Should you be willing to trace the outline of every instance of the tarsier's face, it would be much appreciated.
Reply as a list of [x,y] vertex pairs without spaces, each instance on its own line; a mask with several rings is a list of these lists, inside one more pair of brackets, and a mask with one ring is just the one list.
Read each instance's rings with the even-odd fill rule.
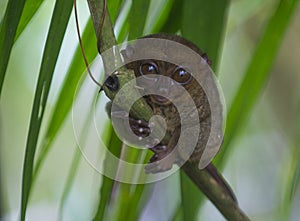
[[156,60],[144,60],[142,61],[137,61],[135,64],[135,73],[136,77],[140,77],[137,81],[137,85],[146,85],[146,88],[152,88],[156,91],[158,91],[161,95],[151,95],[149,96],[152,102],[161,105],[169,105],[172,101],[166,98],[171,93],[175,98],[180,99],[182,94],[176,88],[180,85],[186,87],[193,82],[192,74],[188,71],[188,67],[183,67],[172,64],[168,62]]
[[[151,88],[151,91],[155,91],[157,95],[149,95],[150,100],[147,101],[161,106],[168,105],[177,101],[184,102],[186,99],[187,93],[182,93],[183,90],[187,92],[193,99],[197,106],[206,99],[204,92],[199,84],[199,76],[201,79],[201,74],[199,75],[200,68],[208,68],[210,61],[202,51],[190,42],[178,36],[161,34],[145,36],[144,39],[151,38],[167,39],[166,43],[154,43],[149,46],[139,42],[133,44],[126,48],[122,53],[127,68],[133,70],[137,79],[137,85],[144,89]],[[187,48],[190,48],[183,51],[178,48],[176,44],[172,43],[170,44],[168,41],[183,45]],[[159,59],[143,59],[146,57],[154,57],[152,58],[162,57]],[[203,63],[200,64],[199,55],[203,58]],[[168,99],[167,97],[171,95],[172,100]],[[172,63],[167,61],[172,59]],[[197,75],[198,80],[194,79]],[[177,88],[182,87],[181,91]],[[190,52],[194,50],[194,54]],[[165,58],[167,60],[160,60]]]

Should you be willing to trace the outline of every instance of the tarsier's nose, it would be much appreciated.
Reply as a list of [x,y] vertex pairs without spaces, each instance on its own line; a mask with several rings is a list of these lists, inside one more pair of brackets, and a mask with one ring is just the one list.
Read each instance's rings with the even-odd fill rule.
[[117,76],[116,75],[112,75],[110,76],[105,80],[104,85],[111,91],[115,91],[119,90],[120,85],[119,84],[119,80]]
[[162,76],[159,79],[159,87],[158,89],[161,95],[163,95],[167,96],[170,92],[173,85],[173,81],[170,77]]
[[165,76],[161,76],[158,80],[157,89],[157,94],[151,96],[153,102],[164,105],[168,105],[171,101],[168,99],[170,96],[171,89],[173,85],[172,80],[171,78]]
[[160,87],[159,90],[159,92],[163,95],[167,95],[169,93],[169,89],[164,87]]

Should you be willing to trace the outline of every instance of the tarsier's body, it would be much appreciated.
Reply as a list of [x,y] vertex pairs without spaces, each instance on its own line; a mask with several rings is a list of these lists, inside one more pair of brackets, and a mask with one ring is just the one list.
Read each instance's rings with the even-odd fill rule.
[[[219,146],[221,142],[222,126],[222,109],[220,100],[216,85],[211,81],[205,91],[194,78],[198,73],[189,73],[189,67],[183,67],[161,60],[150,59],[143,60],[138,56],[129,62],[125,60],[133,54],[130,48],[126,48],[122,53],[127,68],[133,70],[137,79],[137,86],[139,86],[138,78],[141,76],[147,77],[148,74],[153,77],[160,76],[165,76],[165,82],[162,81],[158,84],[154,81],[148,85],[158,91],[161,96],[155,95],[157,92],[143,97],[152,109],[155,115],[160,115],[165,119],[167,128],[166,134],[169,136],[162,139],[160,143],[154,145],[150,145],[150,148],[154,153],[149,163],[145,168],[147,173],[156,173],[168,170],[176,163],[180,165],[186,160],[194,167],[198,168],[198,162],[202,158],[204,150],[211,140],[212,127],[216,133],[212,137],[215,137],[210,144],[213,150],[214,142]],[[178,111],[170,100],[166,98],[168,94],[173,94],[177,102],[184,104],[187,98],[172,87],[174,82],[179,83],[188,93],[192,98],[196,111],[192,111],[200,121],[195,122],[200,124],[200,130],[197,135],[197,141],[193,151],[186,155],[184,147],[173,150],[184,127],[182,127]],[[205,64],[204,69],[209,70],[210,61],[205,54],[192,43],[178,36],[161,34],[157,34],[144,37],[147,38],[157,38],[169,40],[179,43],[188,47],[202,57],[200,62]],[[129,115],[129,121],[131,129],[138,137],[148,137],[152,130],[149,123]],[[210,162],[205,169],[213,180],[218,183],[233,200],[236,200],[234,195],[222,176]],[[119,90],[119,85],[117,77],[109,76],[104,84],[111,91]],[[125,114],[115,114],[118,116],[128,120],[126,111]],[[208,100],[207,92],[215,98]],[[186,59],[191,58],[180,57],[180,63]],[[218,121],[212,118],[213,114],[217,115]],[[213,153],[209,158],[210,161],[216,152],[212,151]],[[188,126],[193,126],[194,122],[192,120]],[[135,50],[141,49],[136,46]],[[121,108],[118,112],[123,112]],[[140,87],[141,91],[145,88]],[[214,91],[212,94],[208,91]],[[200,65],[196,63],[192,65]],[[208,74],[212,75],[212,71]],[[161,160],[165,158],[169,160]],[[179,55],[182,52],[178,51]],[[143,51],[141,56],[143,58]],[[210,108],[213,106],[214,110]]]
[[[180,103],[184,104],[187,98],[174,86],[175,83],[182,86],[188,93],[191,97],[197,109],[194,114],[197,113],[200,125],[200,130],[198,140],[193,153],[190,154],[189,161],[195,162],[199,161],[202,154],[206,146],[211,130],[211,111],[208,99],[203,89],[194,77],[197,73],[190,73],[191,67],[178,65],[161,60],[150,59],[145,60],[138,59],[125,65],[128,69],[132,69],[137,77],[141,77],[145,79],[144,86],[152,88],[161,95],[153,94],[143,97],[152,108],[155,115],[160,115],[165,119],[167,126],[167,134],[170,135],[168,140],[164,140],[160,143],[150,149],[156,154],[149,161],[158,163],[147,166],[145,171],[154,173],[164,171],[170,169],[174,163],[177,163],[183,159],[182,155],[186,155],[184,147],[179,147],[180,151],[173,150],[183,129],[178,111],[173,103],[174,100]],[[157,34],[144,37],[147,38],[156,38],[174,41],[188,47],[202,57],[202,61],[207,67],[210,62],[205,54],[200,51],[194,44],[178,36],[174,35]],[[150,129],[147,123],[140,120],[131,118],[131,128],[138,136],[145,137],[150,133]],[[133,55],[129,48],[122,52],[125,62],[127,57]],[[180,63],[184,63],[188,58],[179,56]],[[168,94],[172,94],[174,98],[172,101],[166,98]],[[169,161],[159,161],[170,154]],[[192,120],[188,126],[192,126],[193,122]],[[218,114],[222,115],[221,108]],[[136,50],[141,49],[137,46]]]
[[[166,162],[162,162],[146,167],[146,172],[160,172],[170,169],[174,163],[176,163],[182,159],[180,151],[173,151],[180,135],[182,129],[181,126],[179,114],[172,101],[165,98],[169,94],[173,94],[180,103],[184,103],[187,98],[178,92],[174,86],[174,82],[179,84],[189,93],[196,105],[200,124],[201,126],[198,141],[194,150],[189,159],[189,161],[198,162],[205,148],[210,133],[211,125],[211,113],[209,103],[205,93],[203,89],[189,71],[187,67],[182,67],[165,61],[157,60],[139,60],[128,64],[127,63],[127,68],[134,70],[136,77],[145,77],[154,75],[167,77],[171,80],[164,80],[159,83],[149,80],[148,86],[154,88],[163,96],[153,95],[149,95],[144,98],[152,109],[155,115],[159,115],[165,118],[167,126],[167,134],[172,136],[169,140],[160,143],[151,149],[155,154],[150,160],[151,163],[160,161],[162,159],[172,152],[173,156]],[[210,63],[206,55],[201,52],[195,45],[184,39],[178,36],[172,35],[158,34],[145,37],[148,38],[158,38],[172,40],[187,46],[205,59],[207,63]],[[131,126],[135,133],[139,136],[147,136],[149,132],[149,129],[137,119],[137,121],[132,121]],[[185,151],[182,149],[181,153]]]

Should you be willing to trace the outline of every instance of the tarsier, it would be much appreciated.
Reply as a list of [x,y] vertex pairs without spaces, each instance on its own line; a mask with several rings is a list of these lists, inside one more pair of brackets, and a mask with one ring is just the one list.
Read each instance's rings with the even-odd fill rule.
[[[148,59],[144,60],[137,60],[126,64],[126,68],[133,70],[136,77],[141,77],[146,79],[144,83],[149,84],[149,87],[153,87],[162,94],[174,94],[178,93],[174,88],[174,82],[178,83],[189,93],[196,105],[200,124],[201,124],[199,136],[196,146],[188,160],[193,163],[199,162],[207,143],[211,130],[211,108],[207,97],[204,90],[193,76],[198,73],[190,73],[189,67],[184,66],[179,66],[175,64],[160,60]],[[154,114],[162,116],[165,119],[167,127],[167,133],[171,135],[169,139],[150,148],[154,153],[150,160],[150,164],[146,166],[146,172],[153,173],[162,172],[171,169],[173,165],[181,161],[181,157],[179,151],[173,151],[182,130],[178,111],[170,100],[163,96],[153,94],[144,97],[149,106],[153,109]],[[192,43],[176,35],[160,34],[145,36],[144,38],[156,38],[170,40],[184,45],[190,48],[204,59],[208,65],[212,65],[206,54]],[[151,128],[148,123],[140,119],[135,119],[130,115],[130,123],[131,129],[137,136],[146,137],[151,133]],[[233,198],[234,197],[230,189],[212,164],[209,164],[206,168],[215,180],[226,189]],[[157,85],[155,82],[155,76],[165,76],[171,80],[160,81]],[[128,48],[122,52],[125,61],[133,52]],[[184,97],[179,94],[177,96],[180,102],[185,103]],[[111,87],[111,79],[105,82],[107,87]],[[168,161],[160,161],[172,153]],[[223,114],[220,108],[219,114]],[[190,58],[181,58],[185,60]]]

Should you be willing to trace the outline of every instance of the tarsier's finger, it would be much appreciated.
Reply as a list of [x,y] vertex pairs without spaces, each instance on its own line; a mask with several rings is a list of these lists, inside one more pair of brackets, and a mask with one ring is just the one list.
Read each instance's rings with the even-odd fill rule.
[[136,119],[130,117],[129,120],[130,126],[133,132],[138,136],[142,137],[146,137],[150,135],[151,131],[151,130],[149,126],[148,122],[138,119],[140,120],[136,120]]
[[[149,164],[145,166],[145,169],[146,173],[154,173],[163,172],[171,169],[176,159],[175,153],[174,152],[170,152],[166,150],[164,151],[160,150],[162,151],[160,152],[155,153],[151,158],[150,157]],[[163,148],[164,145],[159,145],[158,144],[157,149]]]
[[131,124],[130,127],[135,134],[140,137],[148,137],[151,132],[150,128],[145,127],[141,127],[140,125],[135,124]]
[[126,111],[120,110],[119,111],[115,111],[111,112],[111,117],[119,118],[126,119],[130,116],[129,115]]
[[150,148],[154,153],[158,153],[167,151],[167,146],[165,145],[160,144],[155,146],[151,148]]
[[163,172],[171,169],[173,165],[173,162],[169,161],[156,161],[146,165],[145,168],[145,172],[148,173],[154,173]]
[[130,117],[129,120],[130,124],[138,125],[142,128],[149,128],[149,130],[151,125],[147,122],[141,119],[137,119]]

